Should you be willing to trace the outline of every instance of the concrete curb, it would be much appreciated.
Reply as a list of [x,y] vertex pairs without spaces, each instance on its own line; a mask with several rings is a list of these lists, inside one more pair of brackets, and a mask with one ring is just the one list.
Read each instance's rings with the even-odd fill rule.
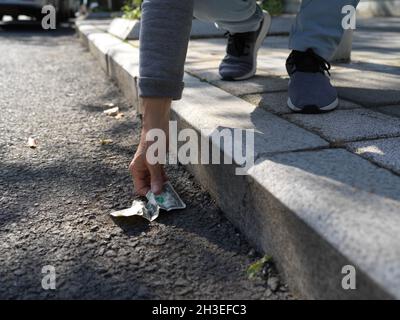
[[[343,149],[330,148],[329,143],[312,133],[194,77],[185,75],[186,88],[183,99],[173,105],[173,117],[178,123],[179,129],[192,128],[198,131],[205,128],[211,129],[219,127],[256,129],[255,143],[256,162],[245,177],[235,175],[236,165],[190,165],[189,168],[204,187],[211,193],[227,216],[260,251],[273,256],[292,289],[304,298],[319,299],[375,299],[400,298],[400,178],[393,174]],[[134,107],[139,109],[135,81],[138,70],[138,49],[114,38],[110,35],[91,29],[78,27],[79,36],[98,60],[107,74],[115,80]],[[357,290],[344,290],[342,286],[342,267],[349,264],[356,268]],[[225,150],[217,149],[224,155]]]
[[[116,18],[111,21],[107,32],[123,40],[138,40],[140,32],[140,20],[132,20],[120,18]],[[223,37],[226,31],[218,29],[213,23],[206,22],[194,19],[192,23],[192,28],[190,37],[193,39],[219,37]],[[269,35],[288,35],[295,18],[293,15],[285,15],[278,17],[273,17],[271,27],[269,31]]]

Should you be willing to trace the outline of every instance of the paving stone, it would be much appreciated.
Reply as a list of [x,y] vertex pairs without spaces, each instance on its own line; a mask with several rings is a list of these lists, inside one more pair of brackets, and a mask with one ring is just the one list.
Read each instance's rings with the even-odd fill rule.
[[323,114],[293,114],[285,115],[286,118],[303,127],[318,133],[323,137],[332,142],[341,142],[384,137],[392,137],[400,135],[400,119],[388,116],[380,113],[365,109],[356,109],[352,110],[344,110]]
[[205,61],[203,60],[199,60],[198,58],[192,57],[190,61],[188,61],[185,65],[185,71],[195,76],[203,79],[207,79],[207,81],[211,81],[220,79],[220,77],[218,73],[218,68],[222,58],[221,56],[221,59],[210,59]]
[[[205,54],[220,53],[224,53],[226,49],[227,39],[217,39],[214,38],[210,39],[194,39],[189,42],[189,52],[194,51],[201,52]],[[288,50],[288,36],[271,36],[273,37],[268,37],[264,40],[260,50],[265,50],[265,53],[267,53],[267,50],[274,50],[278,49],[283,50]]]
[[198,129],[232,128],[255,129],[255,156],[266,153],[271,153],[295,150],[318,148],[328,146],[327,142],[317,136],[278,117],[241,99],[228,94],[221,90],[190,76],[185,77],[186,88],[184,92],[182,100],[174,103],[173,108],[176,114],[182,119]]
[[395,105],[397,106],[387,106],[375,108],[374,110],[380,112],[393,116],[400,117],[400,105]]
[[373,107],[388,105],[400,104],[400,76],[394,71],[392,72],[387,69],[398,69],[394,67],[388,67],[381,72],[373,71],[367,71],[360,65],[352,64],[347,67],[337,67],[333,70],[332,75],[333,83],[337,88],[340,96],[344,98],[360,104],[364,106]]
[[371,50],[364,49],[354,50],[353,48],[352,55],[352,61],[355,63],[362,63],[368,70],[374,67],[379,70],[385,69],[389,66],[400,67],[400,58],[396,52],[386,51],[380,52],[379,54],[371,53]]
[[382,139],[369,141],[365,141],[352,143],[347,144],[347,147],[352,151],[383,166],[392,170],[399,174],[400,174],[400,138],[390,138],[388,139]]
[[369,70],[369,67],[376,67],[381,70],[387,66],[391,66],[400,67],[400,58],[398,53],[400,50],[400,33],[395,31],[400,31],[399,24],[399,17],[378,17],[371,19],[357,19],[357,31],[354,33],[352,59],[354,61],[362,61],[364,64],[365,70]]
[[[201,70],[210,69],[203,74],[196,74],[196,76],[200,76],[208,81],[219,80],[218,67],[225,54],[226,46],[226,39],[202,39],[190,41],[185,69],[192,73],[196,70],[199,70],[198,62],[202,62]],[[258,54],[258,74],[272,75],[287,76],[285,65],[286,60],[290,52],[288,48],[288,37],[267,37]],[[192,65],[192,63],[196,63],[196,65]]]
[[[392,26],[390,31],[375,30],[375,32],[372,32],[369,30],[362,31],[357,29],[353,42],[353,48],[356,50],[368,50],[372,55],[376,55],[381,53],[394,52],[398,51],[400,48],[400,38],[399,33],[394,32],[395,28]],[[372,26],[374,25],[372,21],[368,22]]]
[[225,53],[226,46],[227,40],[225,39],[194,39],[196,40],[191,40],[189,43],[188,52],[188,56],[190,56],[191,52],[196,52],[202,54],[206,57],[209,55],[213,55],[217,54],[220,55]]
[[353,69],[363,71],[371,71],[386,74],[400,75],[400,59],[393,53],[378,55],[375,53],[373,54],[369,51],[354,51],[352,54],[352,62],[345,65],[341,64],[338,64],[339,68],[341,66],[348,69]]
[[400,17],[391,16],[393,17],[386,16],[377,17],[359,18],[357,22],[357,30],[360,32],[367,32],[371,33],[372,32],[381,33],[385,31],[392,32],[400,32]]
[[267,92],[275,92],[287,90],[288,85],[288,81],[287,77],[277,76],[271,75],[270,70],[259,69],[256,76],[250,79],[241,81],[229,81],[221,80],[218,72],[218,68],[216,67],[209,69],[196,68],[196,66],[191,65],[185,68],[186,71],[204,81],[206,81],[236,96]]
[[289,49],[280,49],[262,48],[259,53],[257,61],[258,66],[258,70],[265,70],[265,74],[283,76],[287,77],[286,60],[290,53]]
[[239,81],[227,81],[219,80],[211,81],[211,85],[212,84],[236,96],[248,94],[260,93],[269,92],[276,92],[280,91],[287,90],[288,84],[288,78],[277,76],[272,76],[263,72],[258,72],[256,76],[250,79],[238,82]]
[[[241,96],[241,98],[264,109],[273,113],[279,114],[283,114],[292,113],[292,112],[287,106],[287,99],[288,95],[286,91],[282,92],[248,95]],[[360,108],[362,107],[358,105],[349,101],[344,100],[340,100],[340,104],[338,110],[347,109],[351,109]]]

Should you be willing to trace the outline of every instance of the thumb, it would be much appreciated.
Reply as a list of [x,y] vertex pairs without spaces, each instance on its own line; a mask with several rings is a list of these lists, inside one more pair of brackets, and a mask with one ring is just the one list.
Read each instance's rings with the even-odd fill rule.
[[150,165],[149,168],[150,173],[151,177],[151,191],[155,194],[160,194],[162,191],[164,182],[162,166],[158,164],[156,165]]

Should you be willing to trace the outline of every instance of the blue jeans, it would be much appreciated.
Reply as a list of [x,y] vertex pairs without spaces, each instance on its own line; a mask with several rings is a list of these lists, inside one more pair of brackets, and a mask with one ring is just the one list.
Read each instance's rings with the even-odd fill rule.
[[[255,0],[144,0],[142,10],[141,30],[139,94],[143,97],[171,97],[175,99],[180,99],[183,88],[183,70],[193,15],[198,19],[217,23],[218,27],[233,33],[256,31],[262,18],[262,11]],[[339,43],[343,34],[342,21],[343,17],[342,8],[346,5],[357,6],[359,0],[303,0],[300,11],[292,28],[289,44],[290,49],[304,51],[310,48],[327,60],[331,58]]]

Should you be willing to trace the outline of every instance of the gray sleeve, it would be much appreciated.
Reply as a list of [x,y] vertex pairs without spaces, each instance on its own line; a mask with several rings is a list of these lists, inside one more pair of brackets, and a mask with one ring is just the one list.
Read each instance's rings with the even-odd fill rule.
[[142,12],[140,36],[140,51],[139,80],[138,84],[139,90],[140,97],[168,97],[177,100],[181,98],[184,85],[183,81],[184,68],[193,15],[193,0],[144,0],[142,7]]

